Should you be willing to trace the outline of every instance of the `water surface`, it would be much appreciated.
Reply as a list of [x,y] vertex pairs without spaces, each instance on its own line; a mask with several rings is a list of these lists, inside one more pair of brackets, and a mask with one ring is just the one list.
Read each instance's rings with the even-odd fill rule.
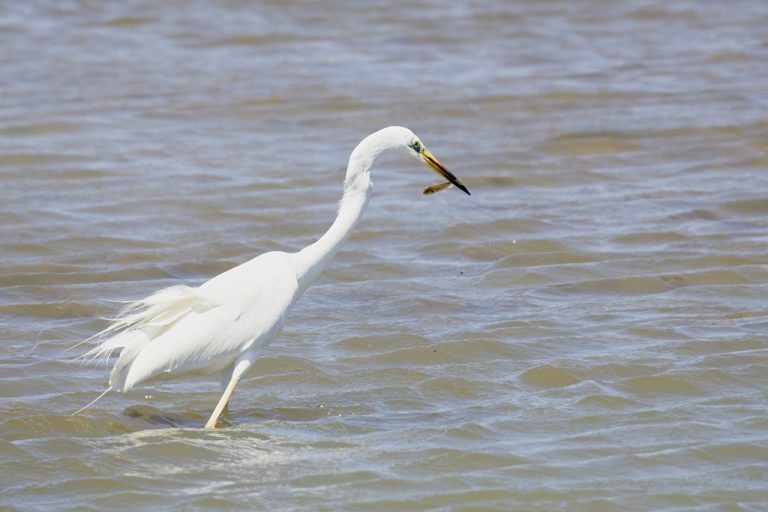
[[[119,510],[131,508],[202,510],[760,510],[768,500],[767,292],[768,138],[767,12],[762,2],[500,2],[449,5],[443,2],[90,2],[16,2],[0,9],[3,72],[0,78],[0,289],[0,504],[7,510]],[[438,178],[408,159],[383,162],[375,171],[375,193],[366,217],[331,267],[299,303],[283,334],[268,349],[233,398],[229,427],[212,432],[199,429],[219,397],[218,381],[202,379],[157,384],[106,398],[83,416],[69,416],[105,388],[108,370],[104,365],[82,366],[66,348],[102,329],[118,304],[179,282],[195,285],[266,250],[296,250],[315,240],[333,221],[347,156],[361,137],[390,123],[408,126],[471,188],[471,198],[453,190],[424,198],[419,192]]]

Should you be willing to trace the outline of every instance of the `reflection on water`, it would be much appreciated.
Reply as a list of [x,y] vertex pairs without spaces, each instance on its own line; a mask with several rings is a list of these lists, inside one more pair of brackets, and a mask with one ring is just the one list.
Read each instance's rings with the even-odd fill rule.
[[[1,485],[4,507],[21,510],[62,508],[123,509],[126,502],[155,509],[401,510],[456,509],[681,510],[758,509],[768,500],[765,404],[768,160],[764,65],[766,12],[760,2],[725,4],[634,2],[490,2],[474,5],[436,3],[203,4],[135,2],[14,3],[0,8],[0,40],[4,46],[0,135],[0,251],[4,266],[0,277]],[[110,300],[134,299],[179,281],[194,285],[265,250],[296,250],[317,238],[333,220],[347,154],[363,136],[388,124],[408,125],[473,192],[471,198],[452,190],[424,198],[420,193],[436,176],[397,159],[375,169],[375,196],[361,225],[327,272],[299,303],[283,334],[266,352],[235,396],[225,430],[199,430],[219,395],[219,382],[204,379],[154,385],[123,395],[110,395],[83,416],[69,416],[103,390],[108,371],[103,365],[82,366],[64,349],[98,331],[119,306]]]

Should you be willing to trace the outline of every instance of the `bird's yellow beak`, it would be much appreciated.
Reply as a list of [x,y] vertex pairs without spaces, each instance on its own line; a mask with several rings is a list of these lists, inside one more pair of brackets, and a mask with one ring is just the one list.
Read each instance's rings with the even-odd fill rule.
[[448,182],[428,187],[422,192],[426,195],[435,193],[447,188],[452,184],[464,192],[468,195],[471,195],[468,189],[460,182],[458,178],[449,171],[444,166],[426,147],[422,146],[419,153],[426,165],[427,165],[444,178],[448,180]]

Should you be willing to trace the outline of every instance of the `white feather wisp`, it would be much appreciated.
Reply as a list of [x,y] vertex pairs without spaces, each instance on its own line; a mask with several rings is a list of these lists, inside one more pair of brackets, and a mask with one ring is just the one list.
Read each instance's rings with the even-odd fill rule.
[[177,285],[158,291],[144,299],[128,303],[109,324],[106,328],[92,337],[99,340],[99,344],[77,358],[89,361],[100,358],[109,359],[115,350],[122,349],[121,353],[110,374],[110,388],[120,391],[125,380],[125,372],[135,357],[145,345],[162,334],[191,312],[202,312],[214,307],[215,303],[201,296],[196,289],[183,285]]

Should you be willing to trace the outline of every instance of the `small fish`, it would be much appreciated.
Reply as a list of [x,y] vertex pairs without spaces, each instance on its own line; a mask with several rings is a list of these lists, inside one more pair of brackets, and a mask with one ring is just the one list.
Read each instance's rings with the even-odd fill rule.
[[435,184],[428,187],[423,190],[423,195],[429,195],[437,193],[454,185],[450,182],[444,182],[446,183]]

